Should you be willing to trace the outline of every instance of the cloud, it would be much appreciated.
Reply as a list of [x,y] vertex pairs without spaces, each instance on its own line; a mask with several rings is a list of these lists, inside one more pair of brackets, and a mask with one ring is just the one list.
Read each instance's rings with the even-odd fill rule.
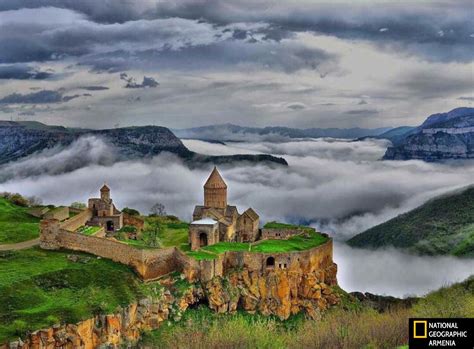
[[450,284],[462,281],[471,276],[474,269],[474,259],[462,259],[451,257],[422,257],[410,255],[400,251],[392,249],[376,250],[355,249],[341,243],[334,243],[334,259],[338,266],[338,283],[346,291],[357,291],[396,296],[396,297],[421,296],[431,291]]
[[307,108],[307,106],[303,103],[290,103],[285,107],[291,110],[302,110]]
[[35,104],[58,103],[64,100],[61,92],[56,91],[48,90],[42,90],[42,91],[25,94],[14,93],[6,96],[0,99],[0,104]]
[[0,64],[0,79],[6,79],[29,80],[42,80],[50,78],[54,74],[50,71],[42,71],[35,67],[25,64]]
[[92,136],[84,136],[67,146],[58,146],[45,150],[40,153],[0,167],[0,182],[14,178],[18,179],[39,176],[53,176],[72,171],[89,166],[97,165],[108,166],[113,164],[116,159],[116,150],[99,138]]
[[126,81],[125,89],[126,88],[154,88],[158,86],[160,84],[152,77],[148,77],[144,76],[143,79],[142,83],[138,84],[135,79],[136,78],[130,77],[125,73],[121,73],[120,75],[120,79]]
[[56,103],[67,102],[73,99],[81,97],[90,97],[90,94],[63,95],[63,91],[43,90],[41,91],[24,94],[14,93],[6,96],[0,99],[0,104],[43,104]]
[[[215,154],[250,153],[270,153],[284,157],[291,165],[287,168],[275,168],[260,164],[232,166],[221,166],[221,171],[229,186],[229,202],[237,205],[241,211],[251,205],[260,215],[263,221],[276,220],[297,223],[311,224],[324,231],[328,231],[338,240],[344,240],[360,232],[417,206],[437,195],[472,183],[474,176],[474,164],[470,161],[453,166],[427,163],[419,161],[379,161],[386,148],[386,142],[369,140],[361,142],[319,139],[276,143],[265,142],[251,143],[213,144],[196,141],[184,141],[185,145],[193,151]],[[105,180],[112,185],[115,203],[120,207],[135,207],[145,213],[157,201],[164,203],[169,212],[189,221],[194,206],[202,201],[202,183],[207,177],[211,168],[190,169],[177,158],[168,154],[162,154],[150,160],[118,161],[110,156],[110,149],[98,143],[83,140],[81,144],[34,156],[18,163],[0,168],[0,191],[19,191],[26,195],[34,195],[54,204],[67,204],[74,201],[87,199],[89,194]]]
[[350,110],[345,112],[345,114],[352,115],[357,115],[368,116],[379,113],[379,111],[374,109],[357,109],[353,110]]
[[83,86],[78,88],[90,91],[98,91],[109,90],[109,88],[104,86]]

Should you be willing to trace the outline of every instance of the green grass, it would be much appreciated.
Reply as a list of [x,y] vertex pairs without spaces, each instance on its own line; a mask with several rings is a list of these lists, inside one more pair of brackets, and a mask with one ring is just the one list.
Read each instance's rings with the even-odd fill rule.
[[40,219],[32,216],[28,214],[28,208],[17,206],[4,198],[0,198],[0,244],[7,244],[16,243],[33,239],[39,237],[39,223]]
[[77,230],[77,234],[78,233],[86,235],[93,235],[98,232],[101,228],[100,226],[83,226]]
[[462,191],[436,198],[413,210],[372,228],[354,237],[348,241],[350,246],[376,248],[387,246],[392,246],[406,249],[411,252],[428,255],[453,255],[465,257],[474,257],[474,186]]
[[188,243],[188,230],[189,224],[167,216],[164,217],[144,217],[145,221],[145,225],[142,233],[142,238],[138,240],[124,240],[123,242],[138,247],[147,247],[145,241],[146,235],[149,234],[153,223],[161,223],[162,230],[158,236],[161,247],[177,247]]
[[[0,343],[23,335],[28,330],[35,330],[47,327],[57,323],[75,323],[99,313],[111,313],[119,306],[125,306],[149,293],[156,283],[143,284],[128,267],[111,261],[84,254],[40,250],[35,248],[21,251],[11,251],[0,253],[0,297],[2,306],[0,308]],[[79,261],[73,262],[66,257],[70,254],[80,255]]]
[[324,236],[319,233],[312,231],[314,232],[298,235],[293,236],[285,240],[264,240],[253,245],[251,251],[254,252],[273,253],[288,252],[301,251],[313,248],[323,244],[328,241],[328,238]]
[[283,230],[288,229],[288,230],[293,229],[299,229],[303,231],[313,231],[316,229],[306,226],[289,224],[272,221],[268,222],[264,225],[264,229],[279,229]]
[[191,256],[198,260],[208,260],[215,259],[217,255],[230,251],[243,251],[259,253],[283,253],[307,250],[320,245],[328,241],[328,238],[314,231],[293,236],[285,240],[264,240],[253,243],[222,242],[212,245],[204,247],[196,251],[189,251],[189,246],[186,250],[181,245],[181,249]]

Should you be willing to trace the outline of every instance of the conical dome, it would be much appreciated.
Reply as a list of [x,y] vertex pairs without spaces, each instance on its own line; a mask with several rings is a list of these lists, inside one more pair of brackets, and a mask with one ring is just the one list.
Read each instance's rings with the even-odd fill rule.
[[101,192],[106,191],[110,191],[110,189],[104,182],[104,184],[101,188],[100,190]]
[[227,186],[216,167],[215,166],[211,174],[206,182],[204,186],[204,188],[211,189],[225,189],[228,187]]
[[204,186],[204,206],[214,208],[225,209],[227,205],[227,186],[221,176],[216,167],[214,167],[213,171],[206,182]]

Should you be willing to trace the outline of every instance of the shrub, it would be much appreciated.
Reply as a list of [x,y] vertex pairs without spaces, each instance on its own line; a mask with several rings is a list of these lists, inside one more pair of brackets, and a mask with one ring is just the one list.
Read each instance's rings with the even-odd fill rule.
[[72,208],[79,209],[83,209],[87,207],[85,203],[79,202],[74,202],[69,206]]
[[138,210],[131,208],[126,207],[122,209],[122,212],[127,214],[131,216],[140,216],[140,212]]
[[122,227],[119,231],[120,232],[129,233],[133,233],[137,231],[137,228],[134,226],[130,225],[126,225]]

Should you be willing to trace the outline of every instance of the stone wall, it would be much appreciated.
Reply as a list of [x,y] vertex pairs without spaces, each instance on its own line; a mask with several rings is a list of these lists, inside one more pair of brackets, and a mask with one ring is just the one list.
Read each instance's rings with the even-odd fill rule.
[[85,225],[92,217],[92,211],[85,209],[76,215],[70,218],[66,221],[61,223],[61,229],[67,230],[72,232],[77,230],[80,227]]
[[69,207],[57,207],[46,212],[43,217],[45,219],[56,219],[60,221],[63,221],[69,218]]
[[300,234],[303,232],[301,229],[275,229],[263,228],[262,231],[261,238],[264,239],[287,239],[292,236]]
[[133,216],[126,213],[123,213],[123,225],[133,226],[137,228],[138,231],[142,231],[144,227],[144,220],[138,217]]
[[[318,270],[325,269],[333,264],[333,244],[330,238],[326,243],[308,250],[283,253],[259,253],[243,251],[230,251],[225,253],[223,272],[226,273],[230,270],[235,269],[246,269],[250,272],[266,273],[271,269],[290,269],[292,266],[302,270],[303,272],[308,273]],[[273,258],[273,265],[268,265],[269,259]]]

